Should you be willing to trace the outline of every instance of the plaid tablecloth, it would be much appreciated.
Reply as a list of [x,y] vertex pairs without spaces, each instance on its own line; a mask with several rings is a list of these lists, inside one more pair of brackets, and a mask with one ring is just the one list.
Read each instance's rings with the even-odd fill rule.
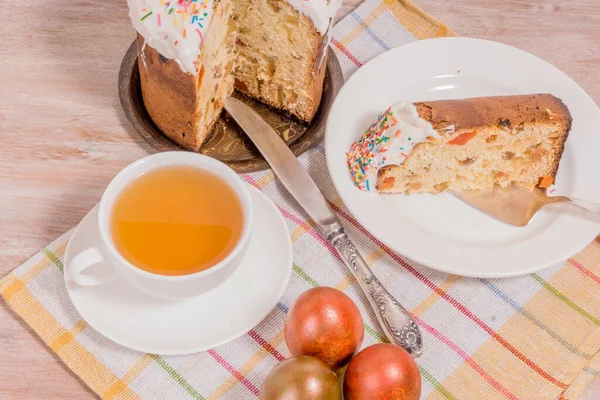
[[[355,221],[336,194],[327,172],[322,147],[318,146],[299,158],[340,215],[349,233],[378,276],[400,301],[412,310],[424,335],[425,349],[417,361],[423,378],[423,399],[577,399],[598,372],[600,341],[600,238],[562,266],[518,278],[494,280],[463,278],[434,271],[407,260],[389,250]],[[290,356],[283,339],[283,321],[288,308],[300,293],[312,287],[326,285],[341,289],[357,303],[365,319],[365,346],[384,340],[362,294],[343,264],[334,255],[334,250],[321,239],[311,223],[269,171],[244,176],[245,180],[263,191],[278,205],[287,222],[294,247],[293,275],[281,301],[265,320],[243,337],[207,352],[185,356],[164,356],[135,352],[109,341],[89,327],[70,304],[62,276],[64,252],[71,233],[67,233],[1,280],[0,290],[5,301],[92,390],[104,399],[250,399],[258,396],[263,379],[278,362]],[[387,0],[368,0],[334,27],[332,43],[347,79],[362,64],[386,50],[418,39],[454,35],[446,26],[427,15],[409,1]]]

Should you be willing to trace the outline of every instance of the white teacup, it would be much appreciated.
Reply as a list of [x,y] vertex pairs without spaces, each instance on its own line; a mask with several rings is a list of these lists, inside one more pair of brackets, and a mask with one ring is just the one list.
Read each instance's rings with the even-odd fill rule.
[[[122,278],[143,292],[159,297],[173,299],[190,297],[204,293],[220,285],[237,269],[244,257],[247,250],[253,223],[253,212],[250,194],[245,184],[233,170],[223,163],[212,158],[191,152],[164,152],[145,157],[131,164],[118,173],[105,190],[99,205],[98,222],[102,243],[95,247],[86,250],[73,257],[69,269],[73,281],[82,286],[91,286]],[[187,275],[170,276],[151,273],[135,266],[125,259],[118,251],[111,236],[109,224],[112,208],[121,191],[139,176],[151,170],[171,166],[189,166],[209,171],[223,179],[237,195],[242,206],[244,220],[241,235],[235,247],[227,257],[215,265],[205,270]],[[96,268],[89,268],[98,264]]]

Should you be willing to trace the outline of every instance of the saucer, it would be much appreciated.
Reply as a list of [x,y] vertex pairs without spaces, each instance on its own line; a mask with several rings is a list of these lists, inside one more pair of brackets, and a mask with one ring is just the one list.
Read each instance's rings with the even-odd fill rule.
[[195,353],[210,349],[230,341],[246,333],[262,321],[276,305],[285,291],[292,270],[292,248],[290,236],[283,217],[270,199],[256,188],[249,186],[255,213],[255,222],[248,251],[243,263],[226,282],[209,292],[196,297],[180,300],[165,300],[142,293],[122,279],[90,287],[82,287],[72,281],[69,269],[71,259],[80,252],[101,243],[97,222],[98,214],[97,206],[84,218],[75,230],[66,250],[64,262],[66,287],[73,305],[86,322],[102,335],[123,346],[142,352],[163,355],[178,355]]

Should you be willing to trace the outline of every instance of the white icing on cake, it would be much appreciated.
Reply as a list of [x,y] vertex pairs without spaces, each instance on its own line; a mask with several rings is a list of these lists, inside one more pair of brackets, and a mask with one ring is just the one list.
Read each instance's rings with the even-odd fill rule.
[[127,0],[131,20],[136,31],[144,37],[146,43],[160,53],[163,57],[175,60],[183,71],[195,74],[197,73],[195,64],[200,54],[200,45],[212,19],[214,0]]
[[[200,45],[213,17],[214,0],[127,0],[129,15],[136,31],[141,34],[147,44],[159,52],[163,57],[175,60],[183,71],[196,75],[197,71],[195,64],[200,54]],[[327,33],[335,15],[341,6],[342,0],[285,0],[296,10],[310,18],[318,31],[323,35]]]
[[377,179],[377,173],[380,168],[387,165],[399,165],[403,163],[417,144],[429,141],[429,138],[439,138],[440,136],[429,122],[419,117],[416,107],[410,102],[401,101],[396,103],[378,117],[376,121],[369,127],[360,139],[352,144],[347,155],[348,166],[355,184],[359,188],[366,191],[375,190]]
[[330,23],[334,18],[342,3],[342,0],[285,0],[296,10],[310,18],[318,31],[319,31],[321,35],[325,35],[328,30]]
[[334,21],[333,17],[330,21],[329,25],[325,34],[325,43],[323,46],[323,48],[320,60],[318,66],[320,70],[320,68],[324,60],[327,53],[331,38],[331,30],[333,26]]
[[145,40],[141,48],[141,56],[144,67],[145,68],[147,68],[147,66],[145,52],[146,43]]

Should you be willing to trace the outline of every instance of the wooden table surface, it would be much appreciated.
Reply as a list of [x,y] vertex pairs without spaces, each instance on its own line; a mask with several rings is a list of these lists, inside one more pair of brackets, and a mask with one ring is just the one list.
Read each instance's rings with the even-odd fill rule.
[[[105,186],[121,168],[150,151],[147,145],[131,128],[120,109],[116,83],[121,58],[134,37],[124,1],[0,0],[0,38],[0,180],[0,277],[6,274],[77,223],[99,200]],[[426,11],[443,21],[460,35],[495,40],[519,47],[549,61],[572,77],[600,104],[600,0],[416,0]],[[4,303],[0,301],[0,399],[94,399],[94,394],[78,380]],[[584,399],[600,399],[600,380],[596,379]],[[362,0],[344,0],[345,4],[341,18]]]

